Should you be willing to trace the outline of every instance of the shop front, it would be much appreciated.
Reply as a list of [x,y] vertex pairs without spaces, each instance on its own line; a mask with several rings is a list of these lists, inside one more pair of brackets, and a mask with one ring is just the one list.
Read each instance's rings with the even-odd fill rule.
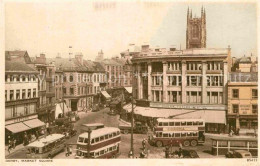
[[39,120],[37,115],[30,115],[32,116],[23,117],[15,118],[17,119],[7,120],[5,123],[5,132],[6,142],[4,143],[8,143],[8,138],[9,136],[17,140],[17,144],[21,144],[23,141],[24,136],[25,132],[29,135],[35,134],[36,131],[38,131],[39,135],[41,132],[42,134],[45,129],[45,123]]

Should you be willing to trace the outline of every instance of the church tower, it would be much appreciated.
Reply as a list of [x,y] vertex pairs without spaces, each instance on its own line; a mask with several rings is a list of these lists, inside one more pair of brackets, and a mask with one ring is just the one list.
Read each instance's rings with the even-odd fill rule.
[[196,18],[196,16],[193,18],[191,9],[190,11],[188,7],[187,16],[187,21],[186,40],[186,49],[195,48],[206,48],[206,15],[205,8],[202,7],[201,10],[201,18]]

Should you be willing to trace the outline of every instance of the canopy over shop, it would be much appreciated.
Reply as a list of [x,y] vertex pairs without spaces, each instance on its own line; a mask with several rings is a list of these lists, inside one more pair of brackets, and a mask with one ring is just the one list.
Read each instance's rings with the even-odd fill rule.
[[7,138],[10,134],[11,135],[17,140],[17,144],[22,143],[24,134],[25,131],[28,134],[35,134],[35,131],[38,131],[39,133],[40,134],[43,129],[44,131],[45,127],[45,123],[41,121],[37,118],[36,119],[32,119],[25,121],[20,122],[7,125],[5,127],[7,131],[6,134]]
[[[224,110],[201,110],[181,109],[171,109],[161,108],[143,107],[136,106],[134,109],[135,118],[136,120],[145,122],[159,118],[167,118],[188,119],[204,119],[206,126],[206,132],[214,132],[218,133],[219,132],[223,132],[226,122],[226,114]],[[132,110],[132,106],[133,105],[129,104],[125,106],[122,108],[129,114]]]

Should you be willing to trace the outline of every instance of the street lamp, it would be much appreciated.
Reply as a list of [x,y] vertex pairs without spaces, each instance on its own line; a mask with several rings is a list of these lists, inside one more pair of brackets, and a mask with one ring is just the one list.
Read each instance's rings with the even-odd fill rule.
[[91,128],[88,128],[87,132],[88,134],[88,140],[87,153],[87,158],[90,158],[90,147],[91,133],[92,132]]

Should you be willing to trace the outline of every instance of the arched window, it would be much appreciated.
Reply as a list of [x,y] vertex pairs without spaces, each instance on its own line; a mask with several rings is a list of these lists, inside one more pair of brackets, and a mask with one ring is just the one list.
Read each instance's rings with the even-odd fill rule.
[[73,75],[70,75],[70,82],[73,82]]
[[199,29],[198,25],[194,25],[192,29],[192,37],[194,38],[198,38],[199,36]]

